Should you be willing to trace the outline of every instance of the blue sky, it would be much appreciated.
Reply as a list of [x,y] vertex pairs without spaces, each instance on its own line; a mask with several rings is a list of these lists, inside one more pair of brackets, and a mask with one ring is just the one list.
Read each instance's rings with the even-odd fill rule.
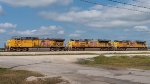
[[[0,42],[0,47],[4,47],[3,46],[7,39],[9,39],[13,36],[34,36],[42,38],[46,37],[51,38],[63,38],[68,39],[72,38],[76,38],[101,39],[122,40],[144,40],[148,41],[149,44],[150,42],[150,38],[149,40],[150,32],[149,24],[150,22],[150,15],[146,13],[139,12],[122,9],[114,8],[116,7],[125,8],[147,12],[150,12],[150,9],[135,7],[133,7],[129,5],[124,5],[112,2],[108,0],[88,0],[91,1],[101,3],[106,5],[110,5],[115,7],[106,7],[102,5],[90,4],[83,2],[79,0],[0,0],[0,37],[1,35]],[[143,6],[150,7],[149,1],[145,0],[141,0],[143,1],[147,1],[147,3],[142,3],[131,0],[124,0],[124,2],[137,5],[139,6]],[[123,1],[121,0],[114,0],[117,1]]]

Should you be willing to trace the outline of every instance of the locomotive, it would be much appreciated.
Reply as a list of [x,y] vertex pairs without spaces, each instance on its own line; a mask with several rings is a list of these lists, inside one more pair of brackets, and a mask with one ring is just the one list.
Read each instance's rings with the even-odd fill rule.
[[50,38],[42,39],[41,39],[37,37],[13,37],[13,38],[9,40],[8,39],[6,44],[5,46],[5,50],[8,51],[29,51],[30,48],[49,48],[50,51],[83,51],[87,48],[96,48],[100,50],[101,51],[115,51],[113,50],[122,51],[126,51],[127,49],[136,48],[138,50],[146,50],[148,49],[147,42],[145,41],[136,41],[123,40],[121,41],[117,40],[113,41],[109,40],[96,39],[98,40],[88,39],[70,39],[65,46],[65,39],[53,39],[55,38],[51,39]]
[[68,43],[69,50],[85,50],[87,48],[99,48],[99,50],[113,50],[113,47],[111,43],[111,40],[99,40],[101,39],[95,40],[86,39],[82,40],[75,40],[71,39]]
[[53,49],[54,51],[61,50],[65,50],[65,48],[64,43],[65,39],[49,39],[51,38],[44,39],[40,39],[37,37],[13,37],[12,39],[8,40],[7,41],[6,45],[5,47],[6,51],[29,51],[30,48],[48,48],[52,51]]

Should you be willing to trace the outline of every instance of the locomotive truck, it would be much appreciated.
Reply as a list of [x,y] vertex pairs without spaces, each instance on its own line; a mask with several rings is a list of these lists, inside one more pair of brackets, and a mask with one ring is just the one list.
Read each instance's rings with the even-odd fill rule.
[[101,51],[111,51],[115,50],[122,51],[126,51],[127,49],[136,48],[138,50],[147,50],[148,48],[146,41],[133,41],[125,40],[121,41],[117,40],[113,41],[109,40],[104,40],[100,39],[96,40],[90,39],[70,39],[67,43],[65,47],[65,39],[52,39],[48,38],[44,39],[41,39],[37,37],[13,37],[13,38],[9,40],[8,39],[6,44],[5,46],[5,50],[8,51],[29,51],[30,48],[49,48],[50,51],[67,51],[65,50],[72,51],[83,51],[87,48],[97,48]]

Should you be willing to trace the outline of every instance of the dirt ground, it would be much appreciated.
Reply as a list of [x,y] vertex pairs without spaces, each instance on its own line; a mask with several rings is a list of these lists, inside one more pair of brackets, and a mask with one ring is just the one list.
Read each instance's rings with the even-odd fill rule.
[[[14,53],[8,52],[4,52],[6,53],[0,52],[0,54],[4,54],[4,56],[0,56],[0,67],[23,70],[27,70],[39,72],[46,75],[47,76],[61,76],[71,82],[71,84],[150,84],[150,71],[148,70],[129,69],[128,70],[120,69],[108,69],[89,67],[80,65],[73,63],[75,62],[79,59],[84,58],[91,58],[99,55],[55,55],[29,56],[5,56],[5,54],[21,54],[18,52],[12,52]],[[34,53],[32,54],[41,53],[53,53],[51,52],[21,52],[22,54],[27,53]],[[96,51],[91,51],[91,53],[94,53]],[[105,53],[113,53],[107,51]],[[125,52],[125,53],[129,53],[129,51]],[[96,52],[98,53],[102,53],[104,52]],[[73,52],[76,53],[80,53],[78,52]],[[52,52],[55,53],[57,52]]]

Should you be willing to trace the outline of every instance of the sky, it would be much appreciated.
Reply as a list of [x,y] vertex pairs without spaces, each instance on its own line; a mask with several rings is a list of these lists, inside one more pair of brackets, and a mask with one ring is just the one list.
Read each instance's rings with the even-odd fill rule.
[[[99,4],[92,4],[84,2],[80,0],[0,0],[0,47],[3,47],[6,40],[11,39],[11,37],[16,36],[31,36],[43,38],[62,38],[67,39],[67,40],[72,38],[79,39],[100,39],[121,40],[138,40],[147,41],[149,45],[150,43],[150,8],[150,1],[148,0],[86,0],[89,1],[96,2]],[[127,4],[125,4],[117,3],[112,1],[122,2]],[[129,10],[126,9],[131,9]]]

